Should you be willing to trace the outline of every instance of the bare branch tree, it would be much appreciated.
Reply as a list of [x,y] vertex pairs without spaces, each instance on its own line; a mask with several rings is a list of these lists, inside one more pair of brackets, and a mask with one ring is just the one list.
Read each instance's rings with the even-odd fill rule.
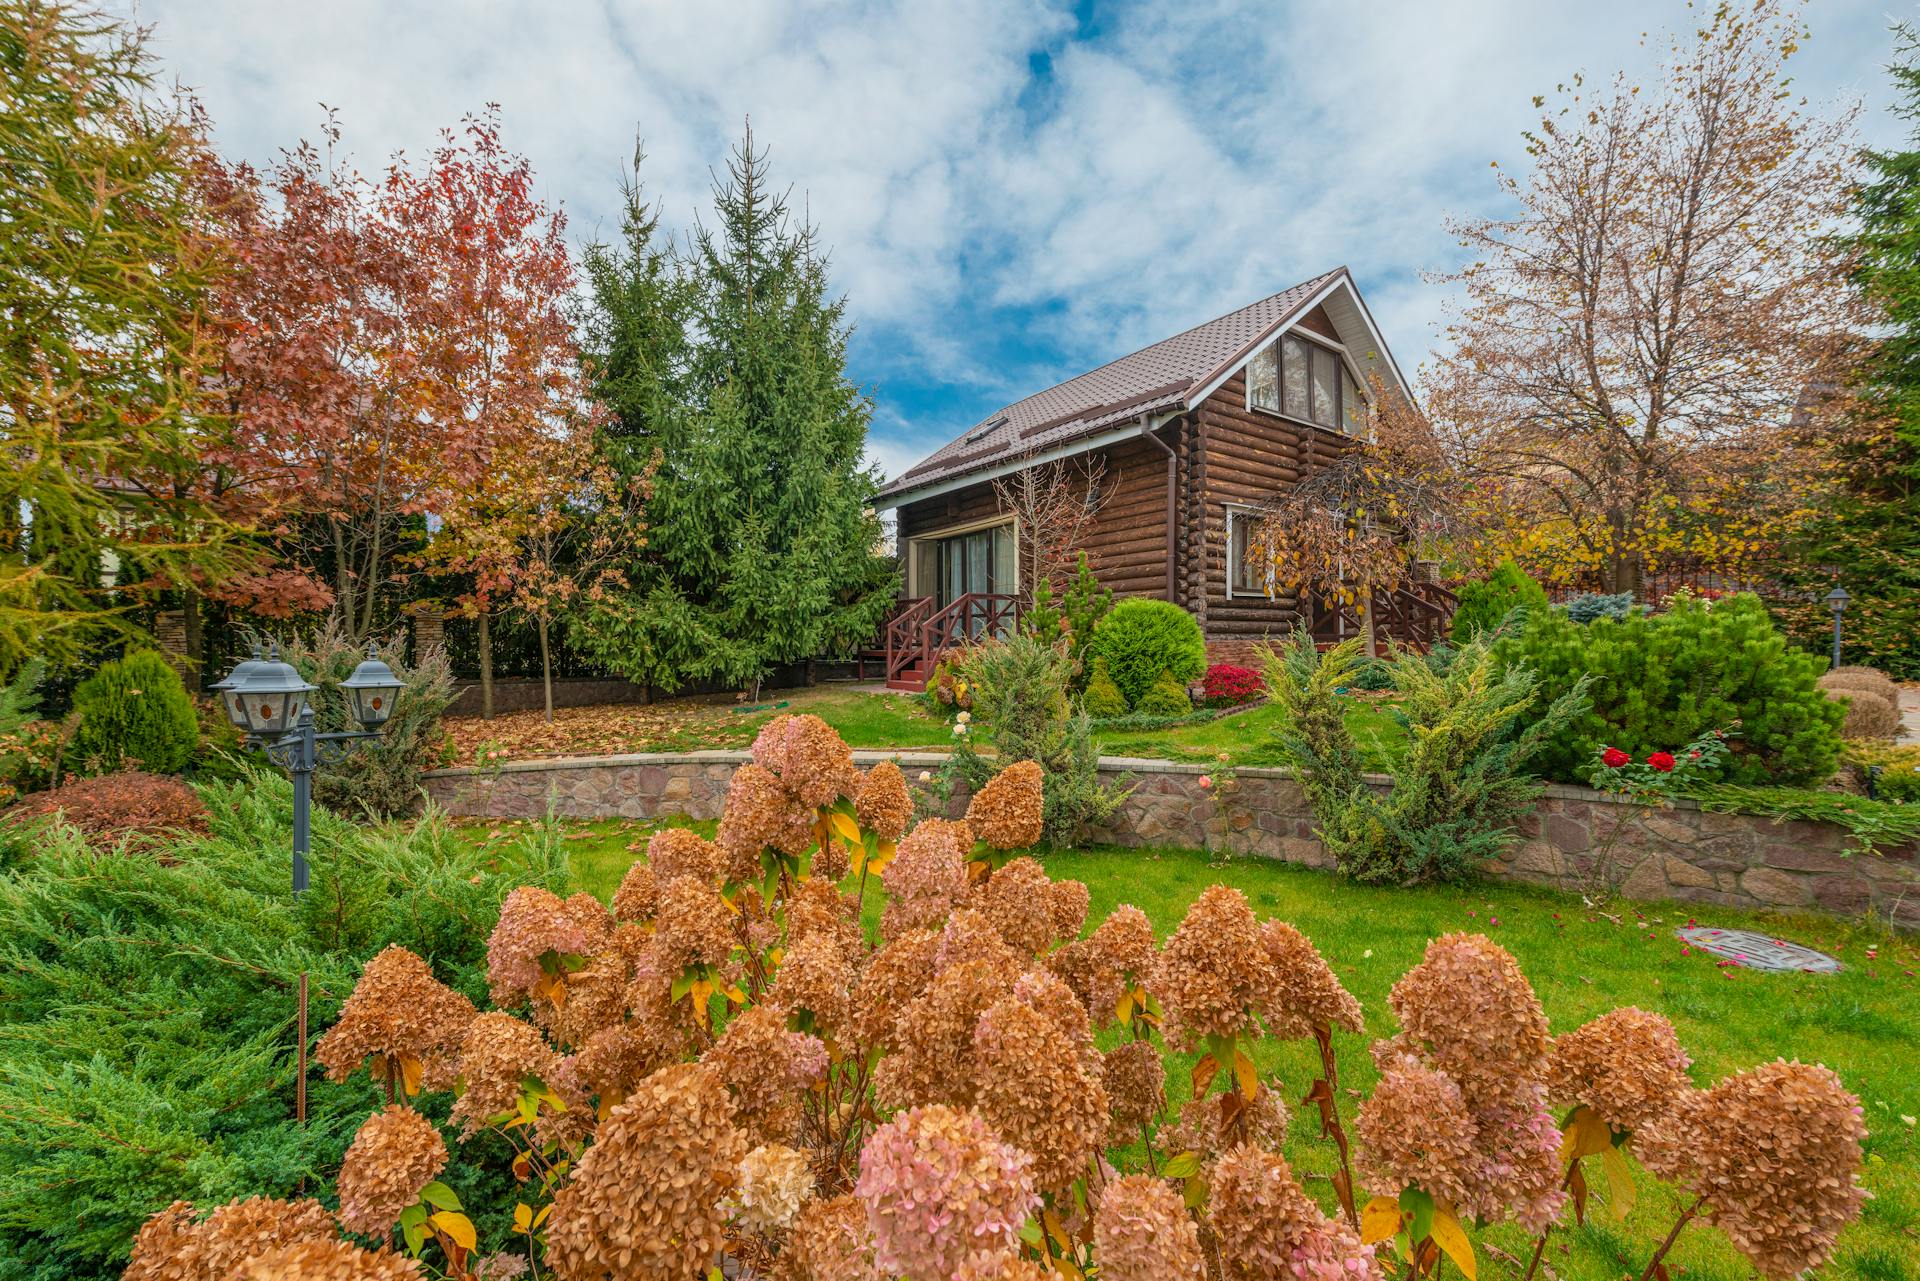
[[1089,452],[1066,459],[1030,463],[1015,473],[993,480],[992,486],[1000,511],[1014,515],[1020,540],[1019,549],[1022,589],[1029,598],[1041,582],[1057,582],[1071,572],[1082,539],[1107,496],[1101,491],[1106,469],[1104,461]]

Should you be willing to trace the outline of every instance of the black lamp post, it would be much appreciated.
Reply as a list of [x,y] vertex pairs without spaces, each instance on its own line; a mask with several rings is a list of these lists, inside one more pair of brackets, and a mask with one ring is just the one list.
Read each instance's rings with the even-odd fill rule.
[[1841,586],[1836,586],[1824,599],[1833,617],[1832,667],[1837,669],[1841,665],[1842,647],[1842,616],[1850,600],[1849,594]]
[[314,715],[307,698],[319,688],[306,682],[292,665],[280,660],[277,644],[264,658],[256,645],[253,657],[240,663],[226,678],[211,688],[219,693],[231,722],[246,736],[247,745],[260,748],[271,761],[290,771],[294,788],[293,855],[292,883],[296,895],[308,888],[311,808],[311,776],[318,764],[341,759],[357,741],[377,738],[404,683],[378,658],[375,645],[369,641],[368,656],[341,685],[362,731],[319,733],[314,729]]

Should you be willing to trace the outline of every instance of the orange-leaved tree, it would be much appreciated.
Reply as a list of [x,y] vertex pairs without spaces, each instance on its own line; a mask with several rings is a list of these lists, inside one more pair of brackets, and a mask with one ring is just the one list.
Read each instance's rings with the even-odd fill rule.
[[1589,578],[1608,591],[1639,590],[1648,571],[1674,559],[1737,573],[1804,512],[1812,481],[1791,445],[1824,403],[1811,391],[1831,382],[1854,316],[1841,262],[1820,234],[1844,213],[1851,175],[1851,110],[1819,116],[1788,86],[1784,65],[1806,34],[1795,11],[1771,0],[1716,7],[1697,30],[1674,40],[1656,83],[1644,87],[1621,75],[1598,92],[1576,77],[1526,137],[1532,173],[1499,179],[1517,212],[1451,224],[1473,260],[1452,278],[1465,292],[1428,390],[1428,407],[1476,482],[1471,491],[1495,546],[1549,578]]

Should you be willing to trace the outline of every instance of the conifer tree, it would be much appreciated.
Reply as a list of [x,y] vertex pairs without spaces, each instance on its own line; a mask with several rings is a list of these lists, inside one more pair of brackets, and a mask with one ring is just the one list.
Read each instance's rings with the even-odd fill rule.
[[[1847,656],[1902,678],[1920,677],[1920,31],[1904,23],[1895,28],[1900,58],[1890,69],[1902,102],[1895,110],[1916,126],[1908,149],[1865,153],[1870,179],[1859,188],[1854,202],[1858,227],[1840,243],[1853,257],[1853,279],[1880,326],[1879,340],[1858,370],[1856,408],[1844,430],[1823,442],[1835,490],[1825,510],[1806,530],[1795,552],[1793,577],[1815,597],[1839,581],[1853,598],[1845,616]],[[1810,643],[1824,649],[1828,623],[1825,608],[1815,603],[1797,611],[1797,628]]]
[[792,221],[784,196],[769,189],[767,161],[748,132],[715,192],[716,226],[699,228],[684,251],[674,255],[656,244],[657,218],[633,195],[620,253],[596,249],[587,259],[596,313],[585,326],[596,387],[615,417],[611,438],[631,469],[656,459],[647,556],[629,577],[630,589],[580,616],[571,634],[576,645],[633,679],[671,687],[692,679],[754,685],[777,665],[850,650],[872,637],[896,594],[893,570],[876,555],[878,525],[869,505],[877,480],[861,463],[871,403],[847,378],[845,302],[830,297],[827,269],[812,227]]

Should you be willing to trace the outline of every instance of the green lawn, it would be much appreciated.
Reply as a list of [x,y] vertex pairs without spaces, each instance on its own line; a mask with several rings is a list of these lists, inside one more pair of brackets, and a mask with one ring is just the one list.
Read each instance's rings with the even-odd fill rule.
[[[1212,761],[1225,751],[1234,765],[1258,767],[1283,765],[1273,739],[1282,714],[1273,704],[1263,704],[1248,710],[1228,714],[1216,719],[1162,730],[1108,730],[1097,733],[1103,754],[1198,762]],[[1386,771],[1404,755],[1404,730],[1395,722],[1389,703],[1353,698],[1346,718],[1369,769]]]
[[[1825,1275],[1874,1281],[1920,1277],[1920,1144],[1910,1118],[1920,1113],[1919,945],[1864,926],[1816,916],[1793,917],[1659,905],[1618,904],[1612,917],[1583,911],[1578,898],[1517,885],[1398,890],[1367,888],[1304,869],[1252,860],[1215,861],[1197,851],[1100,849],[1043,856],[1052,876],[1084,880],[1091,890],[1090,927],[1121,901],[1142,907],[1164,937],[1207,883],[1222,882],[1242,888],[1260,913],[1289,919],[1314,939],[1366,1010],[1369,1038],[1395,1030],[1385,999],[1395,979],[1418,960],[1428,939],[1455,930],[1485,931],[1515,954],[1541,996],[1556,1033],[1618,1006],[1634,1004],[1671,1017],[1694,1058],[1697,1083],[1780,1056],[1827,1063],[1861,1096],[1871,1134],[1866,1182],[1875,1195]],[[1602,1211],[1583,1228],[1557,1233],[1545,1260],[1555,1276],[1609,1281],[1642,1266],[1678,1208],[1668,1191],[1643,1178],[1639,1205],[1625,1225],[1610,1224]],[[1671,932],[1695,911],[1715,923],[1786,936],[1840,955],[1848,968],[1837,976],[1776,975],[1722,968],[1703,953],[1684,954]],[[607,897],[656,824],[607,821],[560,824],[559,836],[583,885]],[[1670,1261],[1692,1281],[1734,1281],[1752,1273],[1715,1231],[1690,1226]],[[1304,1113],[1296,1111],[1286,1154],[1330,1206],[1332,1152]],[[1313,1058],[1304,1045],[1268,1045],[1260,1056],[1263,1071],[1296,1098],[1313,1078]],[[1503,1226],[1481,1234],[1484,1277],[1511,1278],[1523,1271],[1526,1241]],[[1362,1038],[1340,1039],[1343,1092],[1369,1089],[1375,1076]],[[1170,1061],[1170,1095],[1184,1098],[1191,1058]],[[509,838],[517,824],[466,827],[475,840]],[[880,906],[870,885],[867,915],[872,926]],[[1350,1125],[1357,1096],[1341,1098]],[[1188,740],[1195,752],[1213,744]]]

